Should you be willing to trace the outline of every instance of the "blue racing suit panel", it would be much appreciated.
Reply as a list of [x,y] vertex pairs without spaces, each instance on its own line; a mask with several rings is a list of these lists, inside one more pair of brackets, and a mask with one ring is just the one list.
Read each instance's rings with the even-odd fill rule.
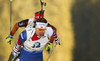
[[21,43],[22,43],[27,40],[27,34],[25,29],[23,32],[21,32],[20,36],[19,34],[19,39]]

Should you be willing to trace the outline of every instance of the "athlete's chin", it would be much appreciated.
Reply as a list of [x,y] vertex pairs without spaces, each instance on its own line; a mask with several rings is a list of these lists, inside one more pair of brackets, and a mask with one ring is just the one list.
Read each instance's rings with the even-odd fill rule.
[[44,35],[42,34],[38,35],[41,37]]

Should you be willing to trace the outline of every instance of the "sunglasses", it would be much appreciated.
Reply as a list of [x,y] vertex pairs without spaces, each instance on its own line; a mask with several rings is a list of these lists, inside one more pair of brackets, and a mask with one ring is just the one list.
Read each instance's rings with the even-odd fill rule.
[[35,28],[39,31],[46,31],[46,29]]

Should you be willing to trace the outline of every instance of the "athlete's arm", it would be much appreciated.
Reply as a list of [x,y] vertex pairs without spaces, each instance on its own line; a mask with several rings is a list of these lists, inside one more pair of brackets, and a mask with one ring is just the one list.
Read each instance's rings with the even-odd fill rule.
[[53,33],[49,41],[49,42],[53,43],[54,38],[56,41],[59,41],[59,37],[57,36],[56,31],[57,31],[55,27],[50,24],[48,24],[47,27],[51,27],[53,29]]
[[23,20],[15,24],[15,25],[9,35],[6,39],[7,42],[11,42],[13,38],[13,36],[19,27],[26,27],[28,23],[28,19],[24,20]]
[[19,36],[19,37],[16,44],[13,49],[12,54],[13,55],[16,57],[17,55],[18,57],[19,52],[18,52],[21,44],[25,41],[26,41],[27,37],[26,30],[24,30]]
[[23,20],[15,24],[15,25],[10,33],[10,35],[12,35],[13,36],[19,27],[26,27],[28,23],[28,19],[24,20]]
[[19,37],[17,41],[17,44],[20,45],[25,41],[27,40],[27,34],[25,29],[22,33],[21,31],[21,35],[20,33]]

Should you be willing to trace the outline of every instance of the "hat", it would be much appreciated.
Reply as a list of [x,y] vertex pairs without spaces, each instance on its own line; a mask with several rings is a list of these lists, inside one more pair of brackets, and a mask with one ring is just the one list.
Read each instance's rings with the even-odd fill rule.
[[46,29],[48,23],[36,22],[36,28],[42,29]]

